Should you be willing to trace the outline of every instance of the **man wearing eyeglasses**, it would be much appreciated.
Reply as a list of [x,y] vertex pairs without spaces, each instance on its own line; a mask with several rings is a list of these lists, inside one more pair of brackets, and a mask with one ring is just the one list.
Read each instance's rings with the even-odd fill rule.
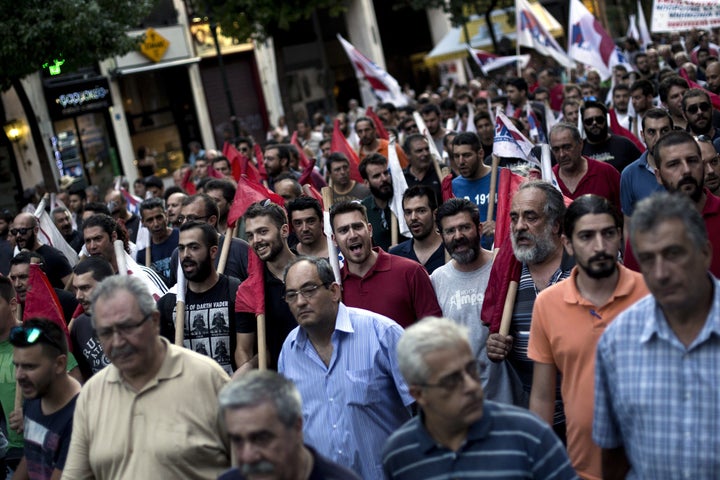
[[383,478],[379,449],[389,435],[410,417],[413,401],[397,367],[395,348],[403,329],[399,325],[387,317],[362,309],[347,307],[341,301],[341,288],[335,281],[332,269],[326,260],[313,257],[300,257],[290,262],[285,271],[285,300],[299,325],[288,336],[283,345],[277,370],[294,382],[303,398],[303,417],[307,420],[303,427],[305,441],[331,460],[353,470],[366,480],[379,480]]
[[585,156],[611,165],[621,172],[631,163],[642,154],[632,141],[622,136],[612,134],[609,130],[607,107],[602,103],[594,101],[587,101],[581,110],[586,138],[582,152]]
[[406,329],[397,346],[398,365],[413,397],[421,408],[421,413],[404,424],[387,440],[382,451],[383,470],[388,480],[414,480],[422,478],[505,478],[572,479],[577,478],[560,441],[548,426],[526,410],[513,406],[485,400],[476,359],[468,342],[467,330],[450,319],[430,317]]
[[682,105],[683,111],[688,123],[688,131],[694,135],[704,135],[710,138],[714,141],[720,137],[720,129],[715,128],[713,124],[713,108],[709,96],[703,89],[693,88],[688,90],[683,94]]
[[72,430],[72,423],[77,397],[81,388],[81,384],[67,373],[68,357],[68,347],[65,335],[58,325],[44,319],[29,319],[21,325],[11,329],[9,339],[14,348],[13,357],[17,382],[25,399],[23,406],[24,420],[24,455],[15,474],[19,478],[23,478],[25,472],[31,480],[42,480],[59,479],[64,467],[68,452]]
[[532,385],[529,408],[551,426],[556,405],[557,377],[560,372],[563,405],[566,416],[568,454],[575,469],[582,478],[597,480],[602,478],[601,451],[592,441],[592,429],[595,349],[601,334],[614,317],[648,293],[641,275],[619,264],[617,258],[622,239],[622,219],[619,212],[604,198],[594,195],[584,195],[575,200],[568,208],[564,217],[563,242],[566,253],[574,257],[576,264],[568,279],[551,286],[541,292],[534,303],[527,356],[534,361]]
[[63,474],[64,478],[93,478],[98,480],[124,478],[215,478],[231,464],[229,440],[220,420],[217,398],[219,390],[230,380],[227,373],[214,361],[187,349],[173,345],[159,335],[160,315],[151,296],[143,283],[133,276],[111,276],[96,287],[92,297],[94,325],[104,351],[112,363],[92,378],[83,388],[77,401],[70,450]]
[[61,289],[65,287],[66,282],[70,279],[71,267],[68,260],[61,251],[49,245],[41,244],[37,236],[39,229],[39,223],[32,213],[19,213],[14,219],[10,230],[10,234],[15,237],[16,245],[19,250],[26,249],[32,252],[39,253],[44,258],[45,270],[53,287]]

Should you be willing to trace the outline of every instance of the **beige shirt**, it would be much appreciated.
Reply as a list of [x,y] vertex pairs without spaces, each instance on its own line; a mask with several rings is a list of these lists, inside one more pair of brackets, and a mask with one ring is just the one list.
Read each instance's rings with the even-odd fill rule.
[[156,377],[137,393],[124,383],[117,368],[110,365],[90,379],[82,389],[76,405],[71,443],[62,479],[214,479],[231,465],[229,441],[220,419],[217,397],[219,390],[229,381],[229,377],[214,360],[186,349],[177,347],[162,339],[167,348],[166,356]]

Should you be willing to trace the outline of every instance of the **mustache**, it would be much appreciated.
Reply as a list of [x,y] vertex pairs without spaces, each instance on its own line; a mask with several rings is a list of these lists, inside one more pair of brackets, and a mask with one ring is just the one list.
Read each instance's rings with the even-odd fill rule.
[[605,253],[599,253],[589,258],[588,261],[589,262],[603,261],[607,260],[612,261],[616,259],[612,256]]
[[267,461],[263,460],[252,464],[243,464],[240,468],[241,473],[245,476],[260,474],[265,474],[274,473],[275,470],[274,465]]
[[112,361],[113,361],[115,357],[120,357],[125,356],[136,353],[136,349],[130,345],[125,346],[120,348],[116,348],[112,349],[112,353],[108,355],[108,352],[105,352],[106,356]]
[[699,187],[699,185],[695,178],[691,177],[684,177],[677,183],[678,187],[680,187],[687,184],[692,185]]

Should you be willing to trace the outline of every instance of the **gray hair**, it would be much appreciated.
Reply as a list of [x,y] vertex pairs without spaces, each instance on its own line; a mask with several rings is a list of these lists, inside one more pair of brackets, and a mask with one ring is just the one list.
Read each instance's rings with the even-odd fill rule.
[[[124,290],[137,300],[138,307],[143,317],[151,314],[157,310],[156,303],[148,289],[141,279],[136,276],[130,275],[126,276],[122,275],[113,275],[101,281],[94,289],[91,298],[92,310],[95,312],[96,303],[100,300],[104,300],[115,296],[119,291]],[[91,318],[93,327],[95,327],[95,314]]]
[[658,192],[637,203],[630,222],[630,238],[633,249],[637,251],[636,238],[639,233],[644,233],[652,230],[664,222],[675,219],[681,220],[688,236],[697,249],[706,247],[708,240],[708,235],[705,223],[701,215],[687,196],[678,193]]
[[309,256],[297,256],[288,263],[284,270],[283,277],[283,283],[285,283],[288,272],[293,266],[301,262],[308,262],[316,267],[320,281],[324,284],[331,284],[335,282],[335,278],[334,273],[327,259],[319,257]]
[[219,393],[218,399],[222,416],[227,409],[237,409],[253,407],[269,402],[275,407],[278,418],[285,427],[290,428],[294,426],[298,420],[302,418],[302,406],[300,393],[292,381],[273,371],[267,370],[263,371],[255,370],[229,382]]
[[432,317],[427,317],[407,328],[397,344],[397,353],[399,368],[405,380],[408,385],[421,385],[428,382],[430,370],[425,360],[425,356],[432,352],[443,349],[456,349],[461,342],[469,344],[467,328],[448,318]]
[[582,137],[577,127],[574,125],[567,123],[561,122],[554,125],[550,130],[548,137],[548,141],[554,133],[560,130],[570,131],[573,139],[575,143],[579,143],[582,141]]
[[543,213],[548,219],[550,223],[557,223],[560,228],[560,234],[562,230],[566,208],[562,194],[549,182],[541,180],[532,180],[522,183],[519,187],[517,192],[529,189],[538,189],[545,193],[546,201],[544,205]]

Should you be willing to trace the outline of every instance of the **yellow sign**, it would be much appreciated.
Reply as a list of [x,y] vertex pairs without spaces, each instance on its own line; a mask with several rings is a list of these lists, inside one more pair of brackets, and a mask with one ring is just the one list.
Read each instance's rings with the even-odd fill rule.
[[152,28],[148,28],[145,33],[145,37],[140,47],[140,52],[154,62],[159,62],[169,48],[170,42],[159,34],[157,31]]

